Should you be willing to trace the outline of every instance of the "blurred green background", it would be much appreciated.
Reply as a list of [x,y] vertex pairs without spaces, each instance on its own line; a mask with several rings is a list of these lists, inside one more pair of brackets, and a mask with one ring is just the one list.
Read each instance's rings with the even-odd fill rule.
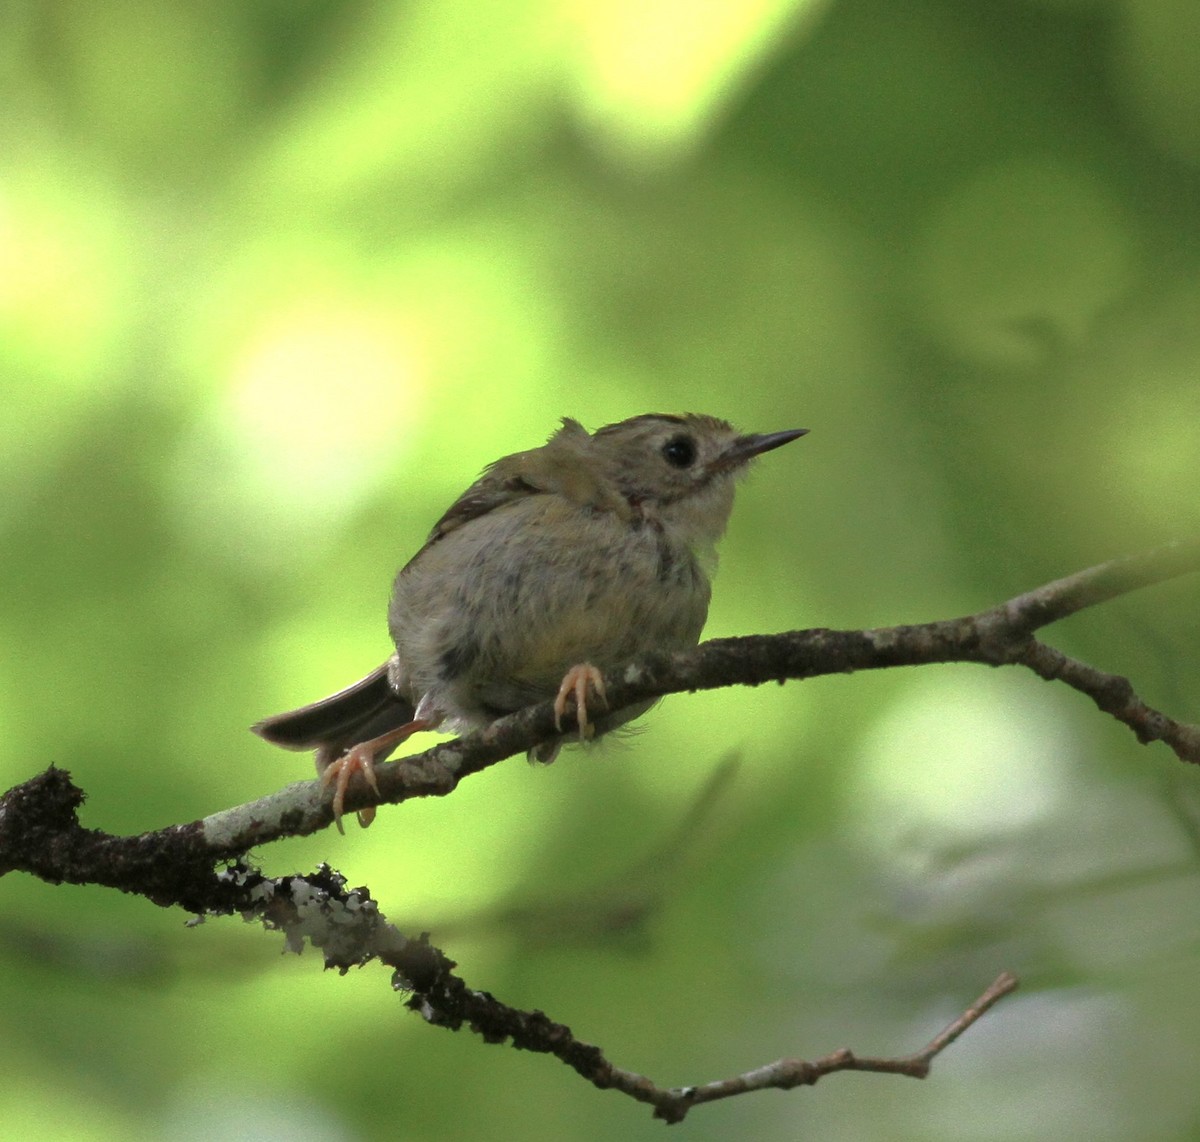
[[[126,833],[193,819],[309,775],[310,760],[259,743],[246,725],[346,684],[384,658],[389,580],[454,496],[495,456],[539,443],[568,413],[591,427],[644,411],[708,411],[756,432],[805,425],[813,435],[762,461],[740,492],[707,630],[710,635],[921,621],[977,609],[1079,567],[1197,530],[1200,519],[1200,8],[1191,0],[667,0],[348,3],[17,2],[0,13],[0,549],[0,777],[5,787],[57,762],[89,792],[84,823]],[[956,666],[669,698],[636,736],[535,769],[516,758],[468,781],[452,798],[383,810],[374,828],[281,843],[255,855],[275,875],[330,861],[411,933],[429,928],[473,985],[566,1022],[618,1063],[667,1084],[705,1082],[787,1055],[914,1050],[1005,968],[1025,986],[940,1060],[927,1083],[858,1074],[697,1110],[679,1131],[694,1139],[1190,1139],[1200,1135],[1198,774],[1096,713],[1081,696],[1017,673]],[[587,1086],[557,1062],[427,1027],[403,1008],[378,966],[338,978],[235,919],[185,930],[182,915],[106,891],[51,887],[13,874],[0,883],[0,1118],[5,1136],[76,1139],[661,1139],[645,1108]],[[1049,632],[1060,647],[1122,673],[1175,717],[1200,720],[1200,589],[1186,579],[1083,614]]]

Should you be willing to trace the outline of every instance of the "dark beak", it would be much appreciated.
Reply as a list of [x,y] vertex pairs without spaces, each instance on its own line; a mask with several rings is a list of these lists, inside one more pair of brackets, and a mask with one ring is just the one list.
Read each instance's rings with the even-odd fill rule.
[[807,434],[810,429],[794,429],[765,434],[749,434],[738,437],[721,455],[718,462],[721,468],[730,469],[744,464],[756,456],[777,448]]

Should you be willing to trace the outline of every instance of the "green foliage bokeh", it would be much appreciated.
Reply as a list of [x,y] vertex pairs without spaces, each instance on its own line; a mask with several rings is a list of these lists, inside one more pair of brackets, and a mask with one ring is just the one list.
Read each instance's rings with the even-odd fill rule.
[[[348,4],[67,0],[5,7],[0,155],[0,774],[6,787],[59,763],[89,792],[85,823],[122,833],[193,819],[308,775],[309,760],[266,747],[245,726],[343,685],[383,660],[389,579],[455,494],[493,457],[538,443],[568,414],[593,427],[643,411],[708,411],[756,432],[805,425],[812,436],[762,460],[740,491],[707,630],[713,635],[919,621],[974,610],[1082,566],[1196,530],[1200,517],[1200,18],[1192,0],[818,0]],[[514,758],[443,799],[384,811],[373,829],[277,844],[257,855],[272,874],[330,861],[408,931],[431,930],[473,985],[566,1022],[620,1064],[672,1085],[726,1076],[784,1055],[913,1050],[1006,967],[1025,987],[940,1060],[929,1083],[856,1075],[695,1111],[690,1138],[1187,1139],[1200,1132],[1192,1080],[1198,1051],[1196,775],[1098,715],[1081,697],[1014,673],[947,667],[670,698],[630,737],[534,770]],[[230,920],[185,930],[180,915],[100,890],[49,887],[12,874],[0,882],[0,1119],[15,1138],[659,1138],[644,1108],[586,1086],[558,1063],[423,1026],[372,967],[340,979]],[[1123,674],[1174,717],[1200,720],[1197,585],[1183,580],[1079,616],[1050,633],[1062,648]],[[739,768],[680,840],[671,840],[730,754]]]

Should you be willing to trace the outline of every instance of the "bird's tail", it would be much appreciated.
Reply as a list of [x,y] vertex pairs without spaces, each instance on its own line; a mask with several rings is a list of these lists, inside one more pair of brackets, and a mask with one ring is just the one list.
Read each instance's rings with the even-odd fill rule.
[[325,758],[332,759],[357,744],[377,737],[412,721],[415,713],[413,705],[394,692],[388,678],[388,662],[384,664],[358,682],[328,697],[302,707],[266,718],[251,727],[254,732],[269,742],[293,750],[315,749]]

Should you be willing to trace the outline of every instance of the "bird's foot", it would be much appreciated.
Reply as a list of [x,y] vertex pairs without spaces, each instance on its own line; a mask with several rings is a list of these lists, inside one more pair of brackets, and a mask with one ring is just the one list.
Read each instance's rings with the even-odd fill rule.
[[603,676],[599,669],[589,663],[582,663],[571,667],[564,676],[554,703],[555,725],[557,730],[562,730],[562,719],[567,709],[568,701],[573,698],[579,732],[580,740],[588,740],[593,736],[594,728],[588,717],[589,691],[603,706],[607,707],[607,697]]
[[[320,779],[323,786],[333,786],[332,810],[335,824],[339,832],[344,833],[342,822],[345,794],[354,775],[359,772],[373,791],[378,795],[380,790],[375,771],[375,759],[377,755],[400,744],[414,733],[435,728],[438,721],[425,718],[417,718],[389,732],[354,746],[324,767]],[[375,818],[376,810],[374,806],[369,806],[356,813],[361,827],[367,828]]]

